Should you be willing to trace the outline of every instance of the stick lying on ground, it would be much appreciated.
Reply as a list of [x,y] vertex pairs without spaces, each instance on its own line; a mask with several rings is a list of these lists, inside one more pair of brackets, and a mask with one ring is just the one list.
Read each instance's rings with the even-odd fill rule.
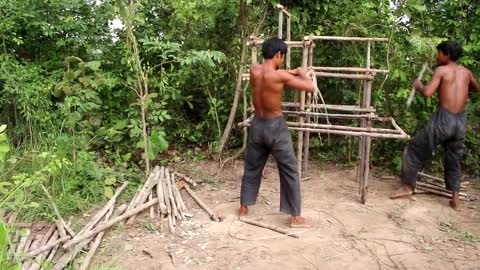
[[193,180],[187,176],[183,174],[176,172],[174,172],[178,177],[182,179],[186,182],[194,187],[198,186],[197,185],[197,183]]
[[219,221],[219,219],[213,211],[196,195],[184,181],[183,187],[187,192],[197,203],[209,216],[211,220],[215,221]]
[[64,248],[68,248],[77,243],[81,241],[89,238],[97,234],[102,231],[111,227],[117,223],[141,212],[153,205],[157,203],[158,203],[158,198],[156,198],[152,200],[133,209],[127,211],[122,215],[115,218],[105,223],[99,224],[98,227],[91,231],[90,231],[78,236],[64,244]]
[[291,232],[289,232],[281,228],[263,223],[245,218],[244,217],[240,217],[239,220],[243,222],[248,224],[253,225],[271,230],[277,232],[281,233],[294,238],[299,238],[299,236],[298,235]]
[[49,200],[58,219],[62,224],[67,232],[73,237],[75,236],[75,233],[73,231],[67,224],[60,214],[60,213],[50,194],[43,184],[42,183],[41,187],[47,196],[47,197]]

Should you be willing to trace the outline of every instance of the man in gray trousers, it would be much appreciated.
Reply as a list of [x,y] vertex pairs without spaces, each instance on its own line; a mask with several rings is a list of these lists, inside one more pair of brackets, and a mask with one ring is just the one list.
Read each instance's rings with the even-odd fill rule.
[[255,109],[255,116],[250,126],[244,166],[244,174],[241,186],[241,204],[239,212],[240,216],[248,215],[248,206],[255,205],[260,185],[262,173],[264,167],[270,154],[274,156],[278,166],[280,178],[280,211],[291,215],[290,222],[290,227],[311,227],[312,223],[301,215],[301,205],[300,182],[296,160],[289,131],[281,109],[281,103],[283,92],[285,86],[302,91],[314,91],[312,80],[308,77],[306,69],[300,68],[293,70],[283,70],[279,69],[283,63],[288,47],[282,39],[272,38],[263,43],[262,47],[263,63],[252,65],[250,72],[250,81],[253,91],[253,101]]

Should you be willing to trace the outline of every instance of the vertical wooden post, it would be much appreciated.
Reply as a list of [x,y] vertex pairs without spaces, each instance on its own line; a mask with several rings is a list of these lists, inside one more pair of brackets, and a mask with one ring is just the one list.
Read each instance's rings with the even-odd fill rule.
[[[298,131],[298,138],[297,153],[298,171],[300,179],[302,178],[302,163],[303,137],[303,131]],[[308,59],[309,43],[311,43],[307,40],[304,40],[304,43],[302,55],[302,67],[307,68],[308,64]],[[301,112],[305,112],[305,104],[306,92],[301,90],[300,95],[300,104],[299,108]],[[300,126],[304,124],[304,119],[303,115],[299,115],[299,122]]]
[[[310,132],[306,131],[304,134],[304,141],[303,154],[302,171],[302,175],[306,178],[308,170],[309,152]],[[309,67],[313,66],[313,53],[314,45],[310,40],[310,45],[308,49],[308,59],[307,66]],[[312,100],[312,93],[308,93],[307,96],[306,104],[311,104]],[[311,117],[307,115],[306,119],[306,123],[310,123],[311,121]]]
[[[286,28],[287,34],[286,32],[287,37],[287,41],[291,41],[291,19],[288,15],[287,17],[287,30]],[[287,52],[286,59],[286,68],[289,69],[291,68],[291,49],[289,48]]]
[[[243,122],[245,122],[248,116],[247,117],[248,111],[247,94],[246,94],[248,87],[249,81],[247,81],[245,87],[241,89],[243,89]],[[248,131],[247,127],[244,127],[243,130],[244,136],[243,143],[243,147],[241,147],[246,149],[248,135]]]
[[254,40],[254,44],[253,42],[251,52],[252,53],[251,58],[252,65],[259,63],[258,62],[257,58],[258,56],[258,50],[257,45]]
[[280,8],[279,13],[278,30],[278,38],[282,39],[283,37],[283,12]]
[[[362,177],[363,179],[361,189],[361,203],[365,204],[367,200],[368,185],[369,177],[370,154],[371,148],[371,137],[364,137],[364,145],[362,163],[362,170],[363,174]],[[364,107],[368,108],[371,104],[371,96],[372,80],[365,80],[364,87]],[[367,48],[367,59],[366,68],[370,68],[371,62],[371,41],[368,41]],[[365,120],[363,124],[366,128],[366,126],[371,126],[371,121]]]

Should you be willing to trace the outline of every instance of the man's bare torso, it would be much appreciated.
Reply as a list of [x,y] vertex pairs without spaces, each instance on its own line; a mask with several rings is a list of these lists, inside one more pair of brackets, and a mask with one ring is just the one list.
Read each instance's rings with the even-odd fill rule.
[[439,90],[440,106],[444,108],[453,113],[463,112],[466,103],[468,98],[470,79],[472,75],[469,70],[462,66],[453,63],[438,67],[436,71],[440,73],[441,79]]
[[264,65],[257,64],[252,66],[250,73],[250,81],[253,91],[253,101],[255,109],[255,113],[259,118],[266,119],[274,118],[282,115],[281,104],[282,97],[284,88],[284,84],[280,78],[282,70],[276,70]]

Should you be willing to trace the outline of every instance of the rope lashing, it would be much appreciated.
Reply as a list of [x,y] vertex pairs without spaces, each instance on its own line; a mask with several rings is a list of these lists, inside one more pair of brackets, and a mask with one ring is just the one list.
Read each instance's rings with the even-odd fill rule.
[[[310,67],[308,70],[307,75],[311,78],[314,85],[314,90],[312,94],[312,104],[314,105],[318,105],[320,100],[324,106],[325,116],[326,114],[326,120],[329,125],[331,125],[328,115],[327,107],[322,94],[319,88],[318,89],[317,78],[314,69]],[[314,111],[319,110],[316,112],[320,112],[320,109],[314,107],[317,107],[315,106],[313,107]],[[314,117],[316,118],[316,122],[318,123],[318,117]]]

